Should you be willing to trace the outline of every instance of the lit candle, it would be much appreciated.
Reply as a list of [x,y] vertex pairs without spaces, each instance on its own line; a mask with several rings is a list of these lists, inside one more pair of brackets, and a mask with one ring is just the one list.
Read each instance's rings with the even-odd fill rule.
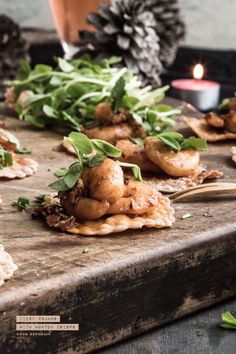
[[207,111],[213,109],[218,105],[219,101],[220,87],[219,83],[212,81],[202,79],[204,75],[204,67],[200,64],[196,64],[193,70],[193,79],[185,79],[175,80],[171,82],[172,92],[175,97],[190,103],[198,109],[203,111]]

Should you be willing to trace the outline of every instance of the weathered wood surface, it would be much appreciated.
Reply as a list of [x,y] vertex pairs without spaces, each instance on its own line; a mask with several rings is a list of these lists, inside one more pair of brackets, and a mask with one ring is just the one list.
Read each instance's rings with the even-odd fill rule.
[[97,351],[96,354],[207,354],[236,354],[236,348],[235,331],[223,330],[219,325],[221,321],[220,316],[223,311],[229,310],[236,315],[236,300],[231,300],[199,312],[195,314],[156,329],[117,344],[105,349]]
[[[12,279],[0,288],[1,333],[0,352],[9,353],[61,353],[70,348],[69,353],[85,353],[137,334],[232,296],[236,294],[236,264],[235,260],[236,242],[236,221],[235,217],[236,201],[232,199],[192,203],[175,204],[176,214],[176,222],[172,229],[132,231],[104,237],[81,237],[60,233],[45,226],[42,222],[32,220],[28,214],[16,211],[10,204],[21,195],[31,198],[50,189],[45,187],[54,180],[53,171],[70,163],[74,158],[57,150],[61,137],[48,131],[36,131],[13,118],[6,118],[7,127],[20,139],[22,146],[29,146],[33,148],[32,156],[40,163],[40,169],[34,176],[22,180],[0,181],[0,194],[3,199],[3,208],[0,216],[0,229],[6,249],[13,257],[19,268]],[[53,332],[49,337],[16,337],[15,324],[15,315],[61,315],[62,322],[80,323],[80,332]],[[207,153],[202,154],[209,167],[218,168],[224,171],[224,181],[236,182],[235,167],[230,159],[231,142],[224,144],[212,145]],[[182,221],[181,216],[190,211],[194,217]],[[82,253],[84,248],[90,248],[89,253]]]

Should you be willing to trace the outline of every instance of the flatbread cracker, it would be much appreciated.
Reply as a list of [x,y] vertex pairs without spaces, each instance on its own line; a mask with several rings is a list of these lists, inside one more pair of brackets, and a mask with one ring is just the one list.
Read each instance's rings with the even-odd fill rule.
[[17,138],[11,133],[3,127],[0,127],[0,144],[4,149],[12,154],[13,164],[10,166],[3,167],[0,171],[0,178],[6,178],[10,179],[19,178],[24,178],[31,175],[36,172],[38,167],[38,163],[33,159],[15,155],[14,152],[20,148],[20,144]]
[[24,177],[30,176],[36,172],[38,167],[38,163],[34,160],[30,158],[27,158],[19,156],[13,155],[13,165],[11,166],[7,166],[0,170],[0,178],[6,178],[10,179],[19,178],[26,178]]
[[[121,214],[117,215],[105,216],[97,220],[89,221],[77,222],[74,217],[71,217],[66,221],[61,221],[58,216],[51,214],[52,210],[49,203],[47,212],[47,205],[42,214],[45,218],[49,226],[56,228],[69,233],[86,236],[104,235],[121,232],[130,229],[141,229],[142,227],[157,228],[171,227],[175,220],[174,215],[174,210],[171,206],[170,201],[167,197],[160,195],[158,205],[150,213],[134,216]],[[68,227],[64,226],[69,220]]]
[[223,130],[212,127],[206,122],[205,118],[185,117],[183,118],[185,122],[193,131],[196,135],[210,142],[224,141],[225,140],[236,139],[236,133],[227,132],[223,132],[221,131]]
[[133,217],[126,215],[116,215],[108,217],[104,220],[94,221],[88,221],[81,224],[74,228],[68,229],[67,232],[75,234],[79,234],[88,236],[97,235],[103,235],[120,232],[130,229],[141,229],[142,227],[157,228],[171,227],[175,220],[174,215],[174,209],[170,205],[169,199],[165,198],[152,212],[144,214],[139,216]]
[[188,177],[181,177],[175,178],[173,177],[163,176],[159,178],[153,176],[149,176],[145,177],[145,182],[154,187],[159,191],[163,193],[173,193],[185,190],[191,187],[193,187],[203,183],[207,179],[214,179],[218,178],[222,176],[221,172],[217,170],[207,170],[204,166],[200,165],[197,170],[196,173]]
[[14,273],[18,268],[17,266],[12,259],[12,258],[9,253],[5,251],[3,245],[0,244],[0,286],[4,284],[5,281],[11,278]]
[[231,148],[232,158],[233,162],[235,162],[236,164],[236,147],[235,146]]

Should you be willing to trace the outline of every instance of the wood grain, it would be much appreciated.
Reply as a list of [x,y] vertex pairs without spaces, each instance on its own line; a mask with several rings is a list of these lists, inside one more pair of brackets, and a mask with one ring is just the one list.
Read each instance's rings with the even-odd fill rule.
[[207,310],[201,311],[194,315],[192,315],[157,329],[115,345],[109,348],[96,352],[96,354],[207,354],[236,354],[236,348],[235,331],[224,330],[219,326],[221,313],[229,308],[235,315],[236,311],[236,300],[230,300]]
[[[66,234],[50,229],[39,220],[32,220],[29,214],[17,211],[11,205],[21,194],[32,199],[38,194],[50,191],[46,186],[54,180],[53,171],[70,164],[74,158],[58,150],[61,136],[48,131],[40,131],[30,128],[24,123],[3,114],[7,127],[20,139],[22,146],[33,147],[32,157],[40,163],[40,169],[34,176],[22,180],[0,181],[0,194],[3,200],[3,208],[0,215],[0,230],[6,250],[11,254],[19,268],[12,279],[0,288],[1,333],[0,352],[9,353],[61,353],[70,348],[70,353],[86,353],[137,334],[232,296],[236,294],[236,264],[235,259],[236,237],[235,199],[220,199],[216,201],[176,204],[176,222],[173,229],[132,231],[104,237],[79,237]],[[64,323],[80,323],[80,332],[55,332],[46,337],[17,337],[15,329],[15,315],[60,315]],[[231,143],[211,145],[209,151],[202,154],[207,165],[212,168],[222,169],[224,173],[224,182],[236,182],[235,168],[230,155]],[[183,220],[180,216],[191,212],[192,218]],[[89,253],[83,253],[83,248],[89,248]]]

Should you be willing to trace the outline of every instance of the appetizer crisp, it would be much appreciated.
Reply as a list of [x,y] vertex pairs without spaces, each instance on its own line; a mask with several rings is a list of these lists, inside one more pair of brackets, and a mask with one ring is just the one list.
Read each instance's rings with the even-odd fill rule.
[[[78,160],[67,169],[61,169],[55,173],[60,178],[49,186],[59,192],[56,197],[44,197],[39,208],[37,209],[37,213],[44,216],[49,226],[55,227],[67,232],[84,235],[103,235],[115,232],[120,232],[129,229],[138,229],[144,226],[157,228],[170,227],[174,221],[174,211],[170,204],[169,199],[163,196],[154,187],[142,182],[140,170],[137,165],[120,162],[113,160],[121,155],[121,150],[104,141],[95,139],[89,139],[81,133],[72,132],[66,140],[70,142],[76,152]],[[134,178],[125,178],[122,168],[123,166],[131,168],[133,172]]]
[[175,115],[180,113],[180,109],[175,108],[162,104],[158,104],[164,97],[167,86],[153,90],[151,86],[142,87],[142,84],[137,77],[125,67],[114,67],[121,59],[113,57],[96,63],[87,57],[68,62],[61,58],[57,58],[57,65],[55,69],[46,65],[37,64],[33,70],[26,62],[23,63],[18,80],[12,81],[8,83],[9,88],[6,93],[6,103],[17,110],[20,118],[40,128],[67,128],[85,133],[88,137],[105,140],[114,144],[117,140],[140,136],[145,136],[175,124]]
[[152,173],[145,176],[145,180],[152,185],[153,185],[160,191],[169,193],[183,190],[201,183],[206,179],[211,179],[220,177],[222,175],[219,171],[213,170],[207,170],[200,162],[200,154],[198,150],[205,150],[207,147],[206,142],[202,139],[191,137],[185,140],[181,134],[174,132],[165,132],[156,136],[145,137],[143,144],[140,140],[138,145],[131,141],[125,140],[119,141],[116,146],[122,150],[122,155],[119,159],[120,161],[134,163],[138,165],[142,171]]
[[15,178],[24,178],[31,175],[36,172],[38,165],[36,161],[30,158],[25,158],[16,154],[21,153],[28,153],[27,149],[21,149],[20,144],[17,138],[12,134],[5,129],[0,128],[0,178],[14,179]]
[[0,244],[0,286],[2,286],[6,280],[8,280],[12,277],[14,273],[18,268],[17,266],[12,259],[12,258],[9,253],[6,252],[2,244]]
[[210,112],[206,114],[203,118],[199,119],[191,117],[185,117],[184,119],[188,126],[200,137],[205,139],[210,142],[222,141],[229,139],[236,139],[236,98],[226,99],[220,104],[216,112]]
[[236,164],[236,148],[234,145],[231,149],[232,157],[233,162],[235,162]]

